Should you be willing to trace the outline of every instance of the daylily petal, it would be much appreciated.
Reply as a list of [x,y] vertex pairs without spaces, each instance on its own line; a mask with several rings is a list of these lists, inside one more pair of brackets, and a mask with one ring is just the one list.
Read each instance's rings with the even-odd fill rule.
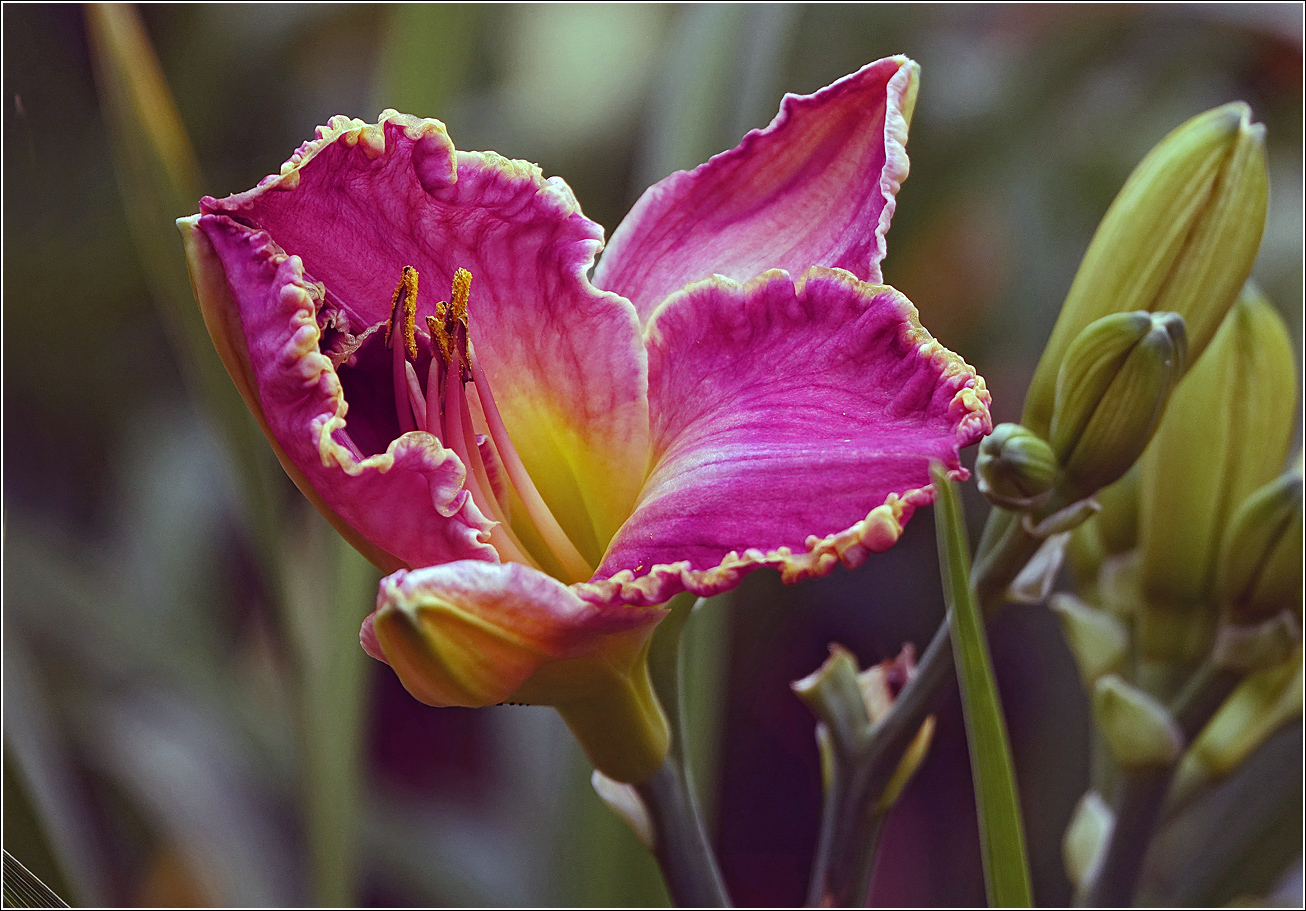
[[[410,572],[402,570],[382,580],[375,611],[364,623],[360,639],[369,654],[391,665],[414,697],[432,706],[485,706],[512,699],[525,686],[528,691],[515,701],[564,702],[579,695],[567,690],[572,686],[584,689],[592,664],[571,664],[574,680],[559,672],[559,663],[588,656],[628,664],[665,611],[621,606],[607,607],[586,602],[557,580],[523,565],[462,561]],[[548,693],[530,692],[532,676],[549,666]]]
[[918,65],[902,56],[879,60],[809,96],[785,95],[777,116],[767,128],[750,132],[736,148],[716,156],[692,171],[676,172],[647,190],[615,231],[595,273],[594,284],[630,298],[644,321],[664,298],[687,284],[717,273],[743,282],[773,267],[799,274],[813,264],[842,268],[869,282],[881,282],[880,262],[885,254],[885,237],[895,206],[895,195],[908,172],[907,129],[917,93]]
[[[442,124],[386,111],[377,126],[337,117],[283,166],[281,175],[267,178],[256,189],[221,200],[203,199],[202,212],[223,214],[265,230],[282,249],[301,258],[308,273],[322,284],[355,334],[388,318],[392,291],[403,267],[413,265],[421,276],[417,325],[448,292],[448,284],[457,268],[469,269],[474,278],[469,310],[470,335],[516,447],[542,495],[570,537],[592,563],[631,508],[645,470],[648,433],[644,353],[633,308],[621,297],[596,290],[585,277],[602,242],[602,228],[585,218],[562,180],[545,180],[536,166],[487,153],[455,152]],[[399,553],[410,566],[421,562]]]
[[[322,288],[306,277],[300,257],[286,255],[264,231],[246,227],[225,216],[205,215],[186,225],[196,289],[206,312],[217,309],[236,316],[221,333],[232,358],[243,358],[252,384],[257,392],[257,416],[297,484],[337,526],[346,525],[351,542],[360,537],[372,548],[364,551],[383,568],[461,559],[497,560],[487,538],[491,523],[477,509],[462,486],[466,471],[455,455],[427,433],[409,433],[392,442],[385,452],[363,458],[348,437],[347,406],[340,380],[328,357],[319,352],[321,335],[316,314]],[[229,300],[206,305],[204,301],[226,293]]]
[[938,458],[959,478],[966,477],[957,453],[992,429],[984,380],[920,326],[914,306],[892,287],[865,285],[847,272],[817,267],[795,284],[786,272],[771,271],[744,285],[719,277],[695,284],[669,299],[653,315],[648,330],[654,465],[634,514],[617,535],[592,583],[576,587],[582,596],[602,602],[659,603],[684,589],[706,596],[733,587],[745,573],[767,564],[779,568],[787,582],[827,573],[839,562],[852,567],[894,543],[915,507],[932,502],[928,462]]

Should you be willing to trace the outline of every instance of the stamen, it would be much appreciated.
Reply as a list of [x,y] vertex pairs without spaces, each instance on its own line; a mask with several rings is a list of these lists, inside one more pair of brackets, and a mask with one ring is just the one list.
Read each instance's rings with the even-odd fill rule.
[[[415,331],[415,324],[418,276],[417,270],[410,266],[405,266],[399,283],[394,292],[391,316],[387,327],[385,340],[392,350],[392,377],[396,411],[401,434],[417,430],[417,425],[409,397],[406,366],[409,358],[416,359],[417,354]],[[404,343],[400,345],[395,330],[397,326],[402,334]]]
[[444,364],[452,361],[454,350],[453,341],[446,327],[449,303],[441,300],[435,307],[435,315],[426,317],[426,321],[433,346],[433,356],[437,350]]
[[[477,487],[484,493],[483,498],[491,510],[485,514],[497,522],[498,526],[491,532],[492,542],[499,551],[501,558],[512,559],[539,568],[536,561],[525,556],[525,550],[521,545],[514,532],[494,493],[484,461],[481,455],[472,421],[464,399],[460,410],[462,421],[463,439],[467,445],[468,464],[476,480]],[[510,544],[516,556],[510,556],[502,550],[501,537]]]
[[568,575],[576,582],[589,580],[592,570],[555,518],[536,488],[510,439],[483,369],[473,354],[470,364],[471,372],[490,434],[511,483],[516,489],[531,520],[535,525],[542,538]]
[[445,445],[457,455],[467,469],[466,486],[479,510],[499,523],[491,533],[492,541],[502,556],[532,565],[539,565],[527,556],[507,521],[508,510],[496,495],[479,448],[466,396],[465,383],[474,380],[492,441],[510,486],[516,490],[539,536],[571,581],[586,581],[592,570],[542,499],[510,439],[484,374],[473,354],[469,337],[468,306],[472,274],[459,268],[452,279],[451,302],[442,301],[436,305],[434,315],[426,317],[432,352],[421,422],[425,429],[443,439]]
[[444,444],[457,455],[467,471],[464,483],[478,509],[487,517],[499,523],[491,532],[491,541],[502,558],[538,567],[536,562],[528,558],[508,526],[485,491],[489,488],[488,477],[479,458],[479,450],[468,449],[468,439],[475,448],[475,437],[471,429],[470,416],[464,413],[463,393],[458,364],[452,362],[446,378],[450,381],[445,387],[445,405],[444,420],[448,428]]
[[391,316],[386,328],[385,342],[388,347],[392,344],[393,329],[396,322],[401,322],[403,336],[408,357],[415,360],[418,354],[416,342],[416,305],[419,274],[413,266],[404,266],[400,281],[393,295]]

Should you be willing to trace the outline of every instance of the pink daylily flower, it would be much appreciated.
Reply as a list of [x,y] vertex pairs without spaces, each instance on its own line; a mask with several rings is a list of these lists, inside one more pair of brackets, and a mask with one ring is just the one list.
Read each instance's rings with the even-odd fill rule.
[[759,567],[774,567],[790,582],[853,566],[894,544],[915,507],[932,502],[928,465],[935,458],[964,478],[957,452],[991,430],[984,380],[922,329],[910,301],[882,282],[880,264],[898,187],[907,174],[907,123],[915,100],[917,66],[899,57],[878,61],[810,96],[786,96],[774,122],[693,171],[673,174],[647,191],[615,232],[592,277],[604,237],[561,180],[492,153],[456,151],[442,124],[386,111],[375,125],[338,116],[255,189],[222,199],[204,198],[199,215],[181,221],[196,293],[222,358],[293,479],[344,536],[388,572],[361,637],[370,655],[390,663],[417,698],[434,705],[487,705],[507,700],[558,703],[579,697],[567,669],[591,659],[630,664],[676,593],[716,594]]

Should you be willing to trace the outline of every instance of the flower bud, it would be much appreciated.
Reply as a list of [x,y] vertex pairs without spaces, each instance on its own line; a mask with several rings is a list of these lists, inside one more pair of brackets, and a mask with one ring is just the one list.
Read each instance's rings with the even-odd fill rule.
[[833,744],[840,753],[847,755],[862,747],[869,736],[870,721],[869,712],[859,684],[856,658],[848,649],[834,643],[830,648],[830,655],[817,670],[792,684],[791,688],[828,730],[833,738]]
[[[859,673],[858,680],[872,728],[890,713],[899,693],[916,671],[914,647],[907,643],[896,658],[883,661]],[[927,717],[906,749],[898,766],[884,787],[875,812],[887,812],[896,801],[928,753],[936,723],[935,716]]]
[[1086,688],[1091,690],[1099,678],[1121,670],[1128,654],[1129,636],[1127,628],[1121,620],[1105,611],[1090,606],[1071,594],[1057,594],[1052,597],[1048,605],[1060,619],[1063,636],[1078,666]]
[[[915,673],[914,649],[908,643],[896,658],[884,661],[859,673],[854,655],[840,645],[831,645],[829,658],[812,674],[792,684],[792,688],[820,720],[816,732],[821,755],[823,781],[828,791],[839,765],[858,761],[857,754],[869,745],[875,725],[891,712],[899,693]],[[873,812],[884,813],[893,805],[927,754],[935,726],[935,718],[931,715],[923,722],[881,794]]]
[[1283,469],[1296,416],[1297,369],[1288,333],[1274,308],[1249,286],[1242,294],[1205,353],[1176,388],[1152,444],[1141,461],[1138,531],[1142,592],[1146,606],[1137,631],[1143,655],[1153,660],[1186,661],[1197,657],[1208,643],[1215,626],[1217,603],[1215,584],[1219,549],[1236,508],[1258,488],[1275,478]]
[[1303,551],[1303,475],[1299,472],[1289,472],[1257,490],[1237,508],[1225,531],[1216,573],[1216,594],[1226,623],[1240,625],[1256,624],[1271,618],[1284,610],[1291,610],[1301,619],[1303,591],[1302,555]]
[[1031,383],[1021,423],[1037,433],[1046,434],[1051,423],[1058,373],[1070,345],[1086,326],[1109,313],[1139,310],[1176,312],[1185,319],[1191,357],[1194,361],[1206,347],[1251,270],[1265,224],[1268,190],[1263,125],[1252,124],[1249,106],[1238,101],[1206,112],[1181,125],[1158,144],[1135,169],[1101,222],[1081,264]]
[[1066,497],[1072,500],[1086,497],[1123,476],[1143,452],[1163,412],[1168,395],[1182,372],[1185,359],[1185,333],[1182,318],[1175,314],[1137,311],[1107,315],[1088,326],[1068,349],[1059,374],[1049,437],[1052,449],[1063,468],[1062,483]]
[[1087,791],[1077,805],[1063,837],[1062,848],[1064,866],[1071,884],[1077,889],[1092,881],[1115,822],[1113,812],[1099,793],[1095,791]]
[[1093,716],[1113,756],[1121,767],[1127,769],[1166,766],[1178,759],[1183,750],[1184,738],[1176,722],[1168,710],[1150,695],[1126,682],[1112,673],[1097,681],[1092,698]]
[[1303,714],[1303,673],[1302,650],[1299,645],[1294,654],[1284,661],[1248,676],[1229,697],[1194,741],[1184,758],[1177,773],[1174,788],[1177,802],[1205,783],[1221,778],[1241,765],[1252,752],[1285,723]]
[[1076,590],[1096,599],[1100,573],[1108,561],[1133,549],[1137,542],[1138,491],[1139,469],[1137,463],[1118,481],[1103,488],[1095,496],[1101,510],[1075,530],[1067,550],[1068,560],[1076,585]]
[[1059,467],[1051,449],[1045,441],[1018,424],[1003,423],[982,441],[976,461],[979,490],[996,506],[1017,511],[1037,505],[1048,498]]

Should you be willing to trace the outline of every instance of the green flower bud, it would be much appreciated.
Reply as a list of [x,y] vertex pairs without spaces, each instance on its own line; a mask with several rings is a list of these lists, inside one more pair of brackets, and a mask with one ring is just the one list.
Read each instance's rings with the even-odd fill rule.
[[1101,510],[1073,532],[1067,552],[1077,591],[1092,600],[1099,600],[1099,577],[1104,565],[1112,559],[1133,549],[1137,540],[1138,489],[1139,470],[1137,463],[1120,480],[1103,488],[1095,496]]
[[1143,453],[1164,411],[1166,400],[1183,370],[1185,358],[1185,332],[1182,318],[1175,314],[1137,311],[1107,315],[1088,326],[1068,349],[1059,374],[1049,439],[1053,451],[1063,468],[1062,488],[1067,500],[1080,499],[1121,478]]
[[1129,633],[1124,623],[1110,613],[1090,606],[1071,594],[1056,594],[1051,599],[1048,606],[1057,614],[1067,644],[1076,661],[1086,688],[1091,690],[1098,679],[1123,667],[1129,648]]
[[1065,832],[1062,845],[1063,861],[1070,882],[1077,889],[1092,881],[1115,822],[1114,813],[1097,791],[1087,791],[1077,805]]
[[846,756],[861,748],[868,739],[870,724],[869,714],[858,679],[858,668],[856,657],[844,647],[834,644],[830,646],[830,655],[816,671],[790,685],[792,689],[827,729],[838,752]]
[[1109,555],[1121,554],[1133,549],[1137,543],[1138,504],[1140,471],[1136,464],[1119,480],[1103,488],[1096,496],[1101,509],[1095,519],[1099,529],[1104,547]]
[[1018,424],[1005,423],[999,425],[981,443],[976,462],[979,489],[995,506],[1018,511],[1037,505],[1046,500],[1055,481],[1058,465],[1051,449],[1045,441]]
[[1275,309],[1249,286],[1242,294],[1206,352],[1176,389],[1153,441],[1141,463],[1138,534],[1141,563],[1141,588],[1146,606],[1137,631],[1144,656],[1157,660],[1186,661],[1195,658],[1209,643],[1215,625],[1217,604],[1215,585],[1219,549],[1235,509],[1258,488],[1275,478],[1283,469],[1296,416],[1297,368],[1288,334]]
[[1239,101],[1211,110],[1186,122],[1161,141],[1136,168],[1105,215],[1085,255],[1038,366],[1027,397],[1022,424],[1041,435],[1050,429],[1059,367],[1073,341],[1092,322],[1110,313],[1140,310],[1177,312],[1185,319],[1191,358],[1195,361],[1210,341],[1250,271],[1264,230],[1268,190],[1263,125],[1252,124],[1250,107]]
[[1272,734],[1287,722],[1303,714],[1303,669],[1301,646],[1287,660],[1248,676],[1229,697],[1198,736],[1182,761],[1174,785],[1176,804],[1203,785],[1222,777],[1235,769]]
[[[858,672],[855,656],[841,645],[831,645],[829,658],[814,672],[790,686],[819,719],[816,734],[821,757],[823,782],[828,790],[840,763],[859,763],[858,755],[870,744],[873,729],[892,709],[898,694],[915,673],[914,649],[907,644],[898,656]],[[925,719],[885,788],[873,812],[887,813],[926,756],[935,726],[935,718],[931,716]]]
[[1257,490],[1238,507],[1226,529],[1216,572],[1216,594],[1226,623],[1243,625],[1260,623],[1288,609],[1301,619],[1303,591],[1303,475],[1299,472],[1289,472]]
[[1150,695],[1126,682],[1116,675],[1112,674],[1099,679],[1094,687],[1092,706],[1094,718],[1113,756],[1121,767],[1127,769],[1166,766],[1178,759],[1183,750],[1184,738],[1176,722],[1167,709]]

